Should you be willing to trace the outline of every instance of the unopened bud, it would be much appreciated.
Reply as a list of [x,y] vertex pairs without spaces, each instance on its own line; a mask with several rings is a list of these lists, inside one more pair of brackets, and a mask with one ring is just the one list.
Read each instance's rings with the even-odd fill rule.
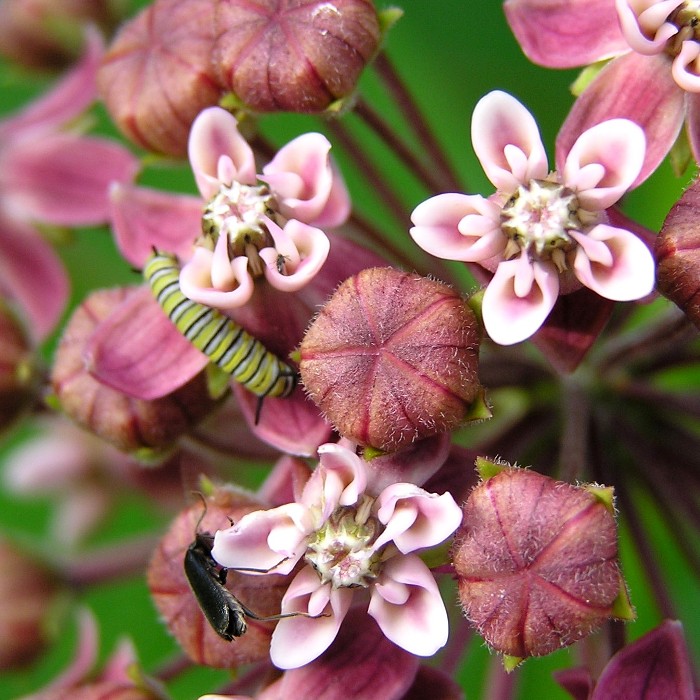
[[617,532],[611,499],[611,490],[598,487],[572,486],[526,469],[516,468],[479,459],[477,463],[486,477],[472,492],[463,508],[464,516],[453,547],[453,559],[459,587],[459,596],[466,616],[493,649],[511,657],[521,658],[544,655],[571,644],[594,631],[605,621],[613,617],[627,617],[630,610],[618,562]]
[[172,394],[150,401],[135,399],[101,383],[89,373],[83,351],[92,333],[133,290],[128,288],[98,290],[91,294],[74,313],[69,322],[57,350],[51,377],[54,391],[64,412],[78,424],[124,451],[145,457],[150,451],[168,449],[184,434],[213,409],[216,403],[210,395],[205,376],[202,372]]
[[126,136],[144,148],[169,155],[182,156],[186,154],[190,127],[197,114],[206,107],[218,104],[221,90],[213,74],[211,55],[213,43],[213,16],[215,3],[210,0],[157,0],[123,26],[108,49],[98,76],[98,87],[113,120]]
[[[216,668],[234,668],[269,656],[270,638],[274,628],[272,623],[248,619],[246,632],[232,643],[219,636],[207,619],[195,597],[184,570],[184,556],[199,534],[213,534],[219,529],[225,529],[244,515],[262,507],[250,494],[219,488],[206,501],[206,506],[199,501],[178,515],[161,541],[148,568],[148,583],[154,602],[167,626],[186,654],[196,663]],[[228,570],[225,585],[239,601],[259,616],[279,615],[281,602],[289,582],[288,577],[277,575],[263,576],[238,573],[234,570]]]
[[342,435],[364,445],[388,452],[397,450],[415,441],[452,430],[466,420],[470,407],[483,396],[477,375],[480,332],[475,316],[457,292],[441,282],[388,268],[368,268],[345,281],[322,309],[308,330],[301,344],[300,373],[306,390],[325,416]]
[[0,669],[13,669],[21,667],[36,659],[42,652],[47,642],[47,630],[51,627],[47,624],[59,588],[55,577],[45,568],[6,540],[0,538]]
[[376,10],[370,0],[297,0],[292,3],[280,0],[258,0],[242,3],[237,0],[221,0],[217,5],[216,24],[217,40],[213,57],[219,72],[219,80],[245,106],[258,112],[285,111],[311,113],[323,111],[334,101],[352,92],[363,69],[377,50],[380,34]]

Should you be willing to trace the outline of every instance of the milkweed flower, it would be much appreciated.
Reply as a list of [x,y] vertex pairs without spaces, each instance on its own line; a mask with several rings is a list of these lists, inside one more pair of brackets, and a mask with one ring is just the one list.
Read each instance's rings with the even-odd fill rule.
[[331,645],[358,592],[364,589],[369,595],[368,614],[373,617],[386,637],[405,650],[420,656],[430,656],[447,642],[448,630],[447,614],[434,577],[415,551],[442,543],[461,524],[461,511],[450,494],[434,495],[411,483],[392,483],[374,496],[367,466],[351,449],[335,444],[324,444],[319,447],[320,464],[307,482],[297,502],[246,515],[230,528],[216,533],[212,556],[226,568],[253,568],[288,575],[302,559],[304,564],[289,586],[281,602],[281,613],[304,613],[280,620],[272,636],[270,653],[273,663],[281,668],[296,668],[311,662]]
[[536,122],[530,113],[513,96],[494,90],[477,103],[472,118],[472,144],[488,178],[498,189],[491,197],[453,193],[440,194],[420,204],[412,214],[411,236],[425,251],[442,258],[479,264],[494,274],[485,291],[482,310],[485,329],[494,341],[505,346],[527,339],[539,329],[551,311],[559,294],[565,294],[585,286],[605,298],[617,301],[640,299],[651,292],[654,284],[654,262],[646,245],[633,232],[610,225],[606,211],[630,188],[641,170],[646,142],[641,128],[629,120],[615,119],[598,124],[581,134],[565,157],[557,157],[557,170],[550,172]]
[[596,123],[615,117],[629,118],[644,128],[648,146],[645,162],[639,177],[640,182],[653,172],[672,147],[685,120],[690,144],[696,160],[700,159],[700,115],[698,97],[700,90],[700,35],[697,29],[700,11],[696,0],[571,0],[564,2],[530,0],[506,0],[504,8],[507,19],[525,54],[535,63],[555,68],[569,68],[612,59],[579,96],[559,136],[558,148],[568,148],[577,134]]

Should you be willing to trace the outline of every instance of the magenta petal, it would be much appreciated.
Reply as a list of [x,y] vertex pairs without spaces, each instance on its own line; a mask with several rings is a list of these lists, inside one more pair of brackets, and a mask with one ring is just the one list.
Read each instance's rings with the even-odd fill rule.
[[186,383],[208,364],[208,358],[187,341],[170,321],[154,299],[149,288],[143,287],[136,290],[107,317],[97,328],[86,345],[84,352],[86,365],[94,377],[104,384],[135,398],[149,400],[165,396]]
[[700,162],[700,94],[686,93],[686,107],[687,111],[686,118],[686,129],[692,153],[696,162]]
[[671,75],[670,66],[666,55],[646,57],[633,52],[615,59],[607,65],[578,98],[558,134],[556,145],[556,162],[559,169],[565,162],[568,154],[575,142],[583,132],[601,122],[615,118],[627,118],[641,126],[646,136],[647,148],[643,167],[631,187],[636,187],[655,170],[671,148],[677,137],[685,116],[685,94],[676,84]]
[[[690,659],[683,635],[681,622],[668,620],[658,627],[616,653],[604,669],[591,696],[591,700],[612,700],[616,698],[665,698],[677,700],[691,700],[695,697]],[[620,694],[620,688],[624,688],[624,695]]]
[[620,30],[614,2],[610,0],[505,0],[504,10],[508,22],[525,55],[534,63],[554,68],[567,68],[586,65],[628,50],[629,47]]
[[124,184],[114,184],[110,190],[112,226],[116,241],[121,253],[133,265],[141,267],[152,254],[154,248],[176,254],[183,259],[189,259],[192,254],[193,243],[201,230],[202,203],[199,198],[162,192],[156,190]]
[[23,139],[9,146],[3,154],[1,180],[5,205],[19,217],[29,220],[36,220],[60,226],[87,226],[107,222],[109,215],[109,186],[113,181],[128,182],[133,179],[139,168],[138,160],[122,146],[104,139],[67,134],[54,134],[35,139]]
[[42,340],[57,324],[68,299],[69,282],[60,259],[53,249],[33,228],[0,215],[0,292],[17,301],[28,317],[28,326],[35,340]]
[[579,667],[559,670],[554,672],[553,676],[558,683],[576,700],[589,700],[594,684],[590,671],[586,668]]

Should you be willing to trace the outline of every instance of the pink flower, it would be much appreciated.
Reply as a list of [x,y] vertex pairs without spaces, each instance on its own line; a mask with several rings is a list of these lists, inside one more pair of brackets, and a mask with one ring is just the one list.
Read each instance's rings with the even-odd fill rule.
[[567,150],[578,134],[596,123],[615,117],[629,118],[644,128],[648,146],[645,161],[635,184],[639,184],[654,171],[673,145],[685,118],[691,147],[696,159],[700,158],[700,59],[700,48],[696,27],[700,12],[693,0],[505,0],[504,9],[509,23],[525,53],[532,61],[549,67],[566,68],[585,65],[612,58],[578,98],[560,133],[557,148]]
[[645,140],[641,128],[628,120],[616,119],[601,123],[581,134],[565,157],[557,157],[557,170],[549,174],[546,156],[534,118],[514,97],[496,90],[482,98],[474,110],[472,122],[472,144],[487,175],[498,191],[490,197],[452,193],[438,195],[420,204],[413,212],[411,235],[424,250],[439,257],[482,265],[494,274],[483,296],[483,317],[486,330],[494,341],[505,346],[524,340],[537,331],[549,315],[559,294],[565,294],[585,286],[609,300],[624,301],[642,298],[651,292],[654,282],[654,263],[649,249],[631,231],[611,226],[606,211],[631,187],[643,164]]
[[434,495],[410,483],[393,483],[374,496],[367,466],[352,450],[332,443],[319,446],[320,464],[306,484],[297,502],[245,515],[231,528],[217,532],[212,555],[221,565],[230,568],[255,568],[288,575],[303,558],[305,563],[288,588],[282,602],[282,613],[305,613],[280,620],[272,636],[271,659],[279,668],[296,668],[313,661],[332,644],[356,594],[365,589],[369,595],[368,614],[374,618],[385,636],[403,649],[420,656],[430,656],[446,643],[448,632],[447,615],[436,582],[415,550],[437,545],[450,536],[461,522],[461,511],[450,494]]
[[102,51],[102,43],[97,35],[91,35],[85,56],[52,90],[14,116],[0,123],[0,291],[17,300],[29,316],[32,333],[41,340],[56,324],[67,299],[68,283],[62,265],[51,247],[37,231],[36,224],[47,226],[89,226],[107,222],[109,209],[108,188],[111,181],[127,182],[133,178],[138,168],[138,162],[127,150],[115,143],[69,131],[66,127],[89,107],[96,95],[95,78]]

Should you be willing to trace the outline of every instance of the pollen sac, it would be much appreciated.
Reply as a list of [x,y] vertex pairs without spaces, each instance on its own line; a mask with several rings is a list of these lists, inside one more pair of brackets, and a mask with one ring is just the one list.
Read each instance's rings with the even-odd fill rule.
[[343,436],[385,452],[393,452],[415,441],[452,430],[465,421],[471,404],[482,395],[477,375],[480,331],[474,315],[460,296],[453,289],[437,281],[388,268],[369,268],[345,281],[322,309],[308,330],[301,344],[300,374],[306,390],[325,416]]
[[[193,504],[178,515],[160,542],[149,565],[147,580],[153,600],[165,623],[184,651],[195,663],[218,668],[233,668],[269,657],[270,639],[275,623],[248,620],[246,633],[230,642],[220,637],[207,620],[188,582],[183,565],[185,554],[198,533],[212,535],[219,529],[227,528],[246,514],[264,507],[260,502],[253,501],[250,494],[218,487],[206,501],[206,510],[201,500],[195,498]],[[289,583],[289,577],[277,575],[262,576],[240,573],[229,569],[226,578],[226,586],[241,603],[261,617],[280,613],[281,600]]]
[[205,376],[201,372],[178,390],[161,398],[150,401],[135,399],[100,382],[90,374],[83,352],[92,333],[134,289],[116,288],[93,292],[74,313],[67,326],[57,349],[51,379],[54,391],[64,412],[79,425],[125,452],[146,458],[173,447],[176,440],[187,432],[212,411],[217,404],[210,396]]
[[373,56],[378,46],[380,34],[376,11],[370,0],[222,0],[218,3],[215,23],[217,40],[212,61],[219,71],[219,79],[245,107],[260,112],[285,111],[312,113],[323,111],[334,101],[352,92],[363,68]]
[[190,127],[197,114],[206,107],[218,104],[222,91],[216,81],[210,61],[213,42],[213,22],[214,2],[210,0],[157,0],[123,26],[109,47],[98,75],[98,87],[112,119],[128,138],[146,149],[174,156],[185,156]]
[[657,284],[660,292],[683,310],[696,327],[700,328],[700,227],[697,223],[700,219],[700,182],[696,181],[683,195],[670,211],[655,244],[655,255],[657,263]]
[[465,615],[492,648],[508,656],[519,658],[546,655],[589,634],[611,617],[630,617],[621,611],[630,611],[618,563],[617,529],[612,511],[611,490],[600,487],[571,486],[529,470],[477,460],[498,473],[482,481],[472,492],[463,508],[463,522],[455,537],[453,560],[459,587],[459,595]]

